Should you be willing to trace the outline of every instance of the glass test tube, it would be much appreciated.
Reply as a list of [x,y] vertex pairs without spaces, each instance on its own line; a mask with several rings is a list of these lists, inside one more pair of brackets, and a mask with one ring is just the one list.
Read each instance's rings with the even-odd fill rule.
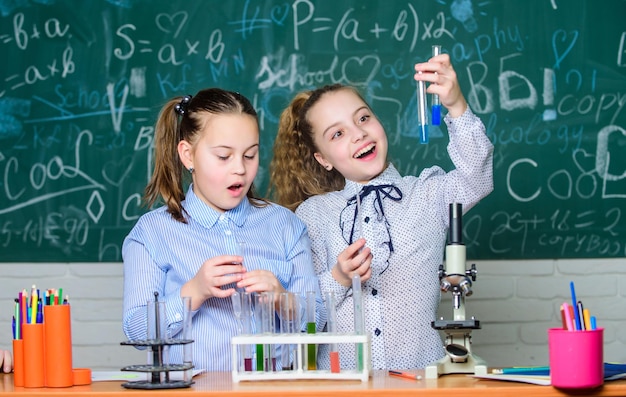
[[[252,307],[252,293],[248,292],[241,293],[242,329],[242,333],[245,335],[250,335],[253,333],[252,328],[252,320],[253,316]],[[253,371],[253,361],[252,346],[248,344],[244,344],[242,350],[244,365],[244,371]]]
[[352,227],[356,229],[354,235],[353,241],[358,239],[364,237],[363,226],[363,216],[361,210],[361,196],[360,194],[362,189],[358,189],[360,185],[357,185],[356,199],[357,211],[357,215],[358,221],[354,222],[357,223]]
[[[308,291],[306,294],[306,328],[308,334],[316,334],[316,291]],[[316,344],[307,344],[307,370],[317,370],[316,359]]]
[[242,261],[241,264],[243,265],[244,257],[245,259],[246,247],[246,243],[243,241],[237,241],[236,244],[236,255],[240,256],[242,257]]
[[[233,312],[236,320],[237,331],[237,335],[241,335],[243,332],[242,306],[242,296],[239,292],[235,292],[231,297],[232,304],[233,308]],[[243,355],[242,350],[244,345],[240,345],[237,350],[237,365],[240,371],[244,370]]]
[[[440,125],[441,121],[441,104],[440,99],[438,94],[432,94],[432,107],[431,116],[432,120],[431,121],[432,125]],[[432,57],[439,55],[441,52],[441,45],[432,45]]]
[[[191,301],[191,297],[182,297],[183,309],[183,318],[181,338],[185,340],[192,340],[192,320]],[[191,365],[192,367],[184,371],[183,377],[185,382],[191,382],[193,377],[193,347],[193,343],[187,343],[183,345],[183,362],[184,366]]]
[[[254,308],[253,310],[254,314],[254,318],[255,334],[260,336],[263,332],[263,314],[265,310],[263,303],[262,295],[259,293],[253,293]],[[255,344],[256,360],[256,371],[264,371],[264,348],[263,344]]]
[[[272,334],[274,331],[274,320],[275,314],[274,305],[273,292],[266,291],[262,293],[262,302],[264,306],[264,310],[262,312],[263,320],[263,334]],[[264,368],[266,372],[276,371],[276,360],[274,352],[275,350],[273,344],[263,344]]]
[[[355,332],[358,336],[364,334],[364,322],[362,302],[362,293],[360,276],[355,273],[352,277],[352,292],[354,312],[354,322]],[[359,343],[356,345],[357,367],[357,371],[362,371],[364,363],[363,356],[363,344]]]
[[[279,297],[279,303],[280,309],[279,311],[280,327],[281,334],[289,334],[294,333],[293,322],[293,310],[294,298],[292,293],[288,292],[282,292]],[[292,345],[288,344],[283,344],[281,354],[281,364],[282,370],[292,370],[293,366],[291,357]]]
[[[242,266],[244,265],[246,250],[246,245],[245,241],[237,241],[236,244],[236,250],[235,255],[243,257],[242,258],[241,264]],[[243,288],[236,287],[236,283],[235,285],[236,291],[243,292]]]
[[[428,123],[427,102],[425,82],[421,80],[417,82],[417,104],[418,122],[418,126],[419,140],[421,144],[425,144],[429,142],[428,129]],[[417,72],[420,74],[423,72]]]
[[[332,290],[325,293],[325,300],[327,311],[327,329],[328,333],[333,334],[337,334],[337,322],[336,303],[335,294]],[[331,373],[340,373],[340,364],[339,353],[337,343],[330,343],[330,363]]]

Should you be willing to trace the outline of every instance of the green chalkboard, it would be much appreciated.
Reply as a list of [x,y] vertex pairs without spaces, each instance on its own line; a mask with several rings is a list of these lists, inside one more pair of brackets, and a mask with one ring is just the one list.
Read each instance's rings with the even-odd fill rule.
[[450,169],[445,127],[431,127],[430,144],[418,144],[413,64],[429,57],[434,43],[451,55],[462,89],[475,113],[481,117],[495,146],[495,191],[464,217],[464,233],[469,259],[624,257],[626,247],[626,0],[529,0],[489,1],[467,0],[356,1],[266,0],[219,1],[125,0],[0,0],[0,44],[3,57],[0,67],[0,262],[91,262],[120,261],[122,240],[143,211],[140,198],[151,173],[151,150],[154,122],[161,105],[172,96],[190,94],[211,85],[238,91],[249,97],[259,112],[262,131],[261,166],[256,184],[263,193],[267,186],[268,166],[279,113],[297,91],[335,82],[357,85],[384,123],[390,140],[390,158],[403,174],[415,174],[434,163]]

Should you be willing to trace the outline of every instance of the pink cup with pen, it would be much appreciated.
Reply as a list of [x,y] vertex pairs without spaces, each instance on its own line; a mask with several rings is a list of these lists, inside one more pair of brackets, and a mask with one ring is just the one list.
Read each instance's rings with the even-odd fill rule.
[[549,359],[551,383],[554,387],[566,389],[581,389],[594,388],[602,385],[604,380],[603,341],[603,328],[585,331],[570,331],[559,328],[548,329]]

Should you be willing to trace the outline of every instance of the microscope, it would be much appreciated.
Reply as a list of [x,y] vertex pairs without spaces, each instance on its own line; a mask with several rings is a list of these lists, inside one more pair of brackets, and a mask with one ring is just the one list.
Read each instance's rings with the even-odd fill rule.
[[425,368],[425,377],[433,379],[440,375],[456,373],[469,373],[479,375],[487,375],[487,366],[484,360],[471,353],[471,330],[480,328],[480,322],[473,317],[468,320],[465,313],[465,297],[472,295],[472,281],[476,280],[477,270],[473,263],[470,269],[466,270],[466,249],[462,237],[462,203],[451,203],[449,211],[449,239],[446,249],[446,267],[440,264],[439,271],[440,287],[443,292],[451,292],[453,300],[453,320],[440,319],[432,322],[432,327],[445,332],[445,348],[446,356],[436,362],[429,365]]

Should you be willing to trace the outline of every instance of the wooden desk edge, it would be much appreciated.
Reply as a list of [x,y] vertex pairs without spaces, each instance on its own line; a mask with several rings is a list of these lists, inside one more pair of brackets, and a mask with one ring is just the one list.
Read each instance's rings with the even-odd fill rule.
[[[28,397],[48,397],[54,394],[73,397],[107,396],[127,396],[133,393],[140,393],[144,396],[194,396],[271,397],[288,394],[292,397],[309,397],[325,395],[332,396],[391,396],[395,397],[414,396],[448,396],[452,393],[462,396],[486,397],[491,396],[563,396],[572,395],[549,386],[542,386],[520,383],[478,379],[463,374],[447,375],[434,379],[413,380],[389,376],[386,371],[373,371],[373,376],[366,382],[347,380],[244,381],[233,384],[230,372],[211,372],[200,374],[194,378],[195,384],[188,388],[161,390],[133,390],[122,387],[120,381],[95,382],[90,385],[67,388],[32,388],[14,387],[12,374],[0,375],[0,392],[4,394],[13,394]],[[626,396],[626,380],[608,382],[601,388],[572,394],[594,396]],[[423,370],[410,371],[417,374],[423,374]]]

